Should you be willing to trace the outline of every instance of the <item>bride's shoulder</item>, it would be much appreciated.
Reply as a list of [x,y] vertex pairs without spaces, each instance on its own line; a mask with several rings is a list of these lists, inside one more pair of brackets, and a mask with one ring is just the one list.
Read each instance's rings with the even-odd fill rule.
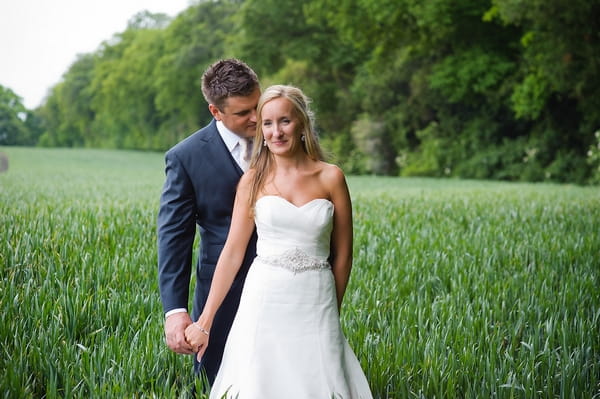
[[334,164],[323,162],[321,162],[321,166],[320,177],[323,182],[327,185],[331,187],[345,182],[345,176],[341,168]]
[[249,169],[243,174],[238,183],[237,188],[238,192],[242,190],[248,190],[252,185],[252,183],[256,175],[256,170],[254,169]]
[[256,175],[258,174],[258,171],[254,168],[250,168],[244,173],[240,179],[240,184],[246,184],[254,180]]

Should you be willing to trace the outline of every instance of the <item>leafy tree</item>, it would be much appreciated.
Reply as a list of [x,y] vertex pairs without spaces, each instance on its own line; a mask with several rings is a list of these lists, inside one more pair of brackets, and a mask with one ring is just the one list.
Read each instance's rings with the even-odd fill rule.
[[336,152],[336,160],[346,166],[348,170],[359,171],[349,128],[358,112],[358,104],[353,102],[350,93],[350,87],[363,52],[357,50],[352,43],[344,41],[337,31],[326,22],[317,2],[285,0],[281,1],[265,0],[246,0],[237,15],[239,23],[230,47],[232,52],[248,62],[258,73],[263,86],[278,83],[297,85],[313,100],[317,118],[318,127],[323,145],[327,150]]
[[153,78],[156,93],[155,104],[158,112],[163,119],[160,129],[163,149],[172,145],[212,119],[201,91],[201,76],[206,67],[225,55],[229,31],[234,24],[233,18],[239,8],[239,2],[227,0],[216,2],[201,2],[179,14],[166,29],[163,36],[164,46],[162,53],[156,62]]
[[[471,126],[486,126],[484,122],[473,123],[468,120],[482,116],[493,120],[502,110],[498,105],[499,89],[512,65],[510,50],[499,37],[509,37],[513,34],[509,29],[482,21],[481,16],[487,9],[486,1],[471,0],[458,3],[445,0],[423,2],[414,0],[392,1],[361,1],[343,0],[341,4],[328,0],[319,2],[322,10],[344,38],[353,41],[359,49],[371,49],[368,59],[359,68],[352,90],[363,111],[369,114],[369,119],[380,122],[383,128],[373,130],[373,140],[385,143],[387,152],[377,151],[381,159],[380,168],[387,173],[394,173],[399,167],[403,174],[447,175],[455,159],[464,160],[465,151],[455,137]],[[490,129],[480,132],[473,128],[469,135],[484,135],[473,144],[489,139]]]
[[37,113],[44,121],[44,134],[41,140],[44,145],[67,146],[82,146],[86,143],[92,143],[92,134],[91,125],[95,115],[91,107],[92,96],[91,89],[91,84],[96,58],[92,55],[88,54],[79,56],[64,75],[62,81],[51,89],[51,93],[46,102]]
[[222,57],[238,57],[249,63],[258,73],[263,86],[281,82],[300,86],[313,100],[323,144],[349,173],[365,173],[583,182],[597,179],[594,132],[600,129],[600,44],[598,40],[600,0],[433,0],[425,2],[420,0],[200,0],[170,21],[166,16],[143,12],[133,16],[127,29],[102,44],[95,53],[81,56],[53,89],[45,104],[25,123],[46,130],[39,142],[48,145],[79,145],[127,148],[165,149],[211,119],[200,91],[200,75],[207,65]]
[[503,0],[494,0],[487,17],[500,19],[503,23],[517,26],[522,29],[520,44],[522,57],[510,103],[517,118],[531,122],[531,135],[537,143],[536,150],[541,154],[546,175],[559,180],[582,182],[589,176],[590,171],[585,162],[587,148],[594,143],[594,133],[600,125],[600,45],[597,34],[600,30],[600,2],[583,0],[566,1],[562,0],[541,1]]
[[163,49],[162,28],[165,24],[166,15],[143,12],[131,19],[127,31],[115,36],[113,41],[104,44],[97,59],[93,72],[93,78],[91,84],[93,96],[92,107],[95,113],[95,119],[92,127],[100,142],[107,146],[118,148],[160,149],[158,134],[161,119],[155,105],[156,92],[153,78],[157,59],[161,56]]
[[157,30],[143,29],[125,33],[131,36],[119,58],[115,59],[101,60],[98,64],[95,77],[97,90],[94,94],[93,107],[97,115],[94,125],[95,130],[102,133],[102,141],[107,145],[118,148],[132,148],[151,149],[155,148],[153,140],[160,124],[159,116],[154,105],[154,99],[156,95],[152,79],[155,60],[161,55],[162,43],[160,39],[161,31]]
[[382,128],[372,129],[374,141],[390,143],[396,156],[385,156],[379,151],[374,152],[388,161],[383,170],[394,171],[394,161],[402,174],[453,175],[469,177],[537,180],[558,178],[582,182],[586,177],[585,152],[598,125],[598,53],[598,1],[563,1],[483,0],[434,0],[426,2],[415,0],[313,0],[311,4],[345,40],[363,51],[370,49],[367,59],[358,66],[352,89],[354,100],[369,117],[359,116],[359,120],[369,120]]
[[0,145],[23,145],[30,144],[31,140],[31,134],[30,130],[26,124],[26,120],[28,116],[28,112],[22,103],[22,99],[9,88],[0,85]]

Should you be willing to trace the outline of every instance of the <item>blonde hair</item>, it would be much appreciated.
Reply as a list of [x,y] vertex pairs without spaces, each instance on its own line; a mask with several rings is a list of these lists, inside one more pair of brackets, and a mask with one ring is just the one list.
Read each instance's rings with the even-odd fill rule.
[[254,173],[252,177],[250,197],[249,198],[251,208],[253,208],[259,193],[265,185],[267,177],[273,172],[274,164],[273,155],[263,143],[265,139],[262,127],[262,110],[265,104],[272,100],[279,98],[286,98],[293,106],[294,115],[298,118],[303,136],[302,147],[305,153],[313,160],[324,160],[324,154],[319,144],[317,135],[314,126],[314,114],[310,107],[311,100],[297,87],[286,85],[274,85],[267,88],[262,94],[259,100],[257,108],[257,128],[253,148],[253,152],[250,167],[254,169]]

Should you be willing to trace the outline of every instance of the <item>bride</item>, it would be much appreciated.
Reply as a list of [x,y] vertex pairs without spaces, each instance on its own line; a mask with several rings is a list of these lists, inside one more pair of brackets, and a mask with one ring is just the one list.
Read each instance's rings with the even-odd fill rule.
[[238,312],[228,337],[221,365],[211,391],[210,398],[318,398],[372,398],[366,378],[357,359],[341,330],[339,312],[351,271],[353,238],[351,201],[343,172],[336,166],[325,162],[315,134],[309,100],[297,87],[276,85],[266,89],[259,101],[257,128],[250,168],[241,179],[237,190],[230,233],[218,262],[206,305],[198,320],[186,329],[186,338],[200,359],[209,343],[211,323],[239,268],[247,243],[255,227],[258,235],[257,255],[247,276]]

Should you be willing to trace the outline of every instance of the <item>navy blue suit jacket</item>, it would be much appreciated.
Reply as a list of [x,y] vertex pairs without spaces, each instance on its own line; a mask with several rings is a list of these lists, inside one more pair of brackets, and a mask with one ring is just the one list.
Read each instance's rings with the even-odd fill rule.
[[[236,188],[242,172],[220,137],[214,119],[211,123],[174,146],[165,154],[166,178],[161,197],[157,221],[158,233],[158,263],[160,293],[164,312],[177,308],[188,308],[189,292],[196,226],[200,233],[199,253],[196,265],[196,285],[193,305],[192,320],[197,319],[206,301],[216,264],[229,231]],[[243,263],[228,294],[216,315],[211,330],[209,345],[203,357],[201,366],[212,383],[220,365],[224,345],[237,309],[242,288],[249,266],[255,256],[256,234],[254,233],[247,248]]]

